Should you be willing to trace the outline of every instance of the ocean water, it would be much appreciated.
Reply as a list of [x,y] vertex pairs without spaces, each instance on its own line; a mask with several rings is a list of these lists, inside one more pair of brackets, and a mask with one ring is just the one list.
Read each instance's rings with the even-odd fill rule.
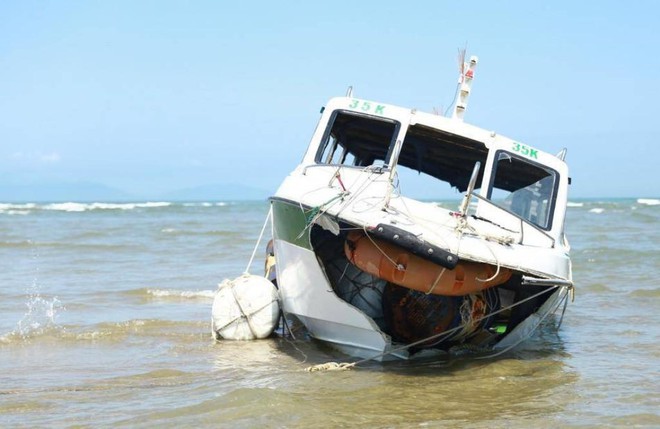
[[[439,427],[660,427],[660,200],[656,199],[573,200],[568,210],[567,229],[571,243],[576,294],[557,333],[555,318],[523,346],[489,361],[470,358],[363,364],[350,371],[308,373],[303,369],[317,363],[355,360],[301,335],[297,339],[276,337],[252,342],[213,342],[210,331],[211,306],[217,283],[244,272],[269,208],[267,202],[0,204],[0,427],[352,427],[378,428]],[[263,242],[251,271],[260,274],[265,246]]]

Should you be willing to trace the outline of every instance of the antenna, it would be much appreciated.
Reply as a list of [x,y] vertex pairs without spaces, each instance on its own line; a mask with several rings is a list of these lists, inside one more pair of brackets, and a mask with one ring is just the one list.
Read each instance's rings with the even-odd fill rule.
[[465,49],[459,52],[459,60],[461,63],[459,66],[459,78],[458,82],[459,84],[457,100],[453,113],[452,118],[462,121],[466,110],[473,80],[474,78],[474,71],[478,62],[478,57],[474,56],[471,56],[469,62],[464,62],[465,54]]
[[563,161],[565,161],[566,156],[567,152],[567,148],[563,148],[556,156],[558,158]]
[[353,94],[353,86],[349,86],[346,93],[346,97],[351,98],[352,98]]

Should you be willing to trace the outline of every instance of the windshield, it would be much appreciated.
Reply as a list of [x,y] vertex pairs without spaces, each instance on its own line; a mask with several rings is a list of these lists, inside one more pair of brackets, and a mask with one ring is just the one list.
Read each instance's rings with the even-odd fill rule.
[[441,130],[421,125],[411,125],[408,129],[398,161],[399,167],[406,167],[418,173],[425,173],[433,178],[447,183],[461,192],[465,191],[476,162],[480,162],[482,167],[476,183],[481,183],[483,175],[483,167],[486,163],[488,152],[486,147],[483,143]]
[[324,164],[359,166],[369,166],[377,163],[384,164],[388,158],[390,151],[394,144],[399,126],[398,122],[392,120],[343,111],[335,112],[317,153],[316,162]]
[[[442,183],[464,192],[475,164],[478,160],[482,165],[477,182],[481,183],[488,153],[486,146],[481,142],[424,125],[416,124],[408,127],[398,158],[397,176],[411,186],[405,190],[410,194],[425,195],[429,197],[440,191]],[[400,127],[400,123],[391,119],[366,115],[351,111],[337,110],[332,116],[314,160],[320,164],[355,166],[360,167],[374,165],[388,167],[392,161],[392,153]]]
[[552,225],[552,216],[558,180],[558,173],[552,169],[522,158],[504,151],[498,151],[494,168],[492,183],[488,198],[496,204],[545,230],[549,230]]

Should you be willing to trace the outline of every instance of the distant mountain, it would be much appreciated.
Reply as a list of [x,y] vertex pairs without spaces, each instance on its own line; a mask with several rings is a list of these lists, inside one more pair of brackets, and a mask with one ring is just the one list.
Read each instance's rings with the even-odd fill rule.
[[0,202],[84,202],[107,201],[122,201],[135,200],[136,197],[128,193],[105,185],[94,183],[48,183],[46,184],[9,185],[0,183]]
[[158,198],[170,201],[209,201],[230,200],[234,201],[241,200],[263,200],[269,197],[273,192],[239,184],[228,183],[230,184],[213,184],[205,185],[183,189],[163,194]]

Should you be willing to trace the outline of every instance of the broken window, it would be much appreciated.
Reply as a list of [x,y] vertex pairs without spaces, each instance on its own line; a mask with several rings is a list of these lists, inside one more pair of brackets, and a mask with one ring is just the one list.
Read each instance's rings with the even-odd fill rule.
[[408,129],[398,160],[398,165],[406,167],[419,173],[423,173],[447,183],[461,192],[465,191],[476,162],[481,162],[482,167],[477,180],[477,184],[481,183],[488,153],[486,146],[482,143],[474,140],[422,125],[412,125]]
[[317,163],[337,165],[366,166],[377,164],[385,165],[395,141],[399,126],[398,122],[384,118],[380,118],[346,111],[335,112],[318,151],[316,158]]
[[491,187],[488,198],[499,206],[513,213],[545,230],[550,230],[552,223],[552,216],[558,180],[558,173],[549,168],[503,151],[497,151]]

